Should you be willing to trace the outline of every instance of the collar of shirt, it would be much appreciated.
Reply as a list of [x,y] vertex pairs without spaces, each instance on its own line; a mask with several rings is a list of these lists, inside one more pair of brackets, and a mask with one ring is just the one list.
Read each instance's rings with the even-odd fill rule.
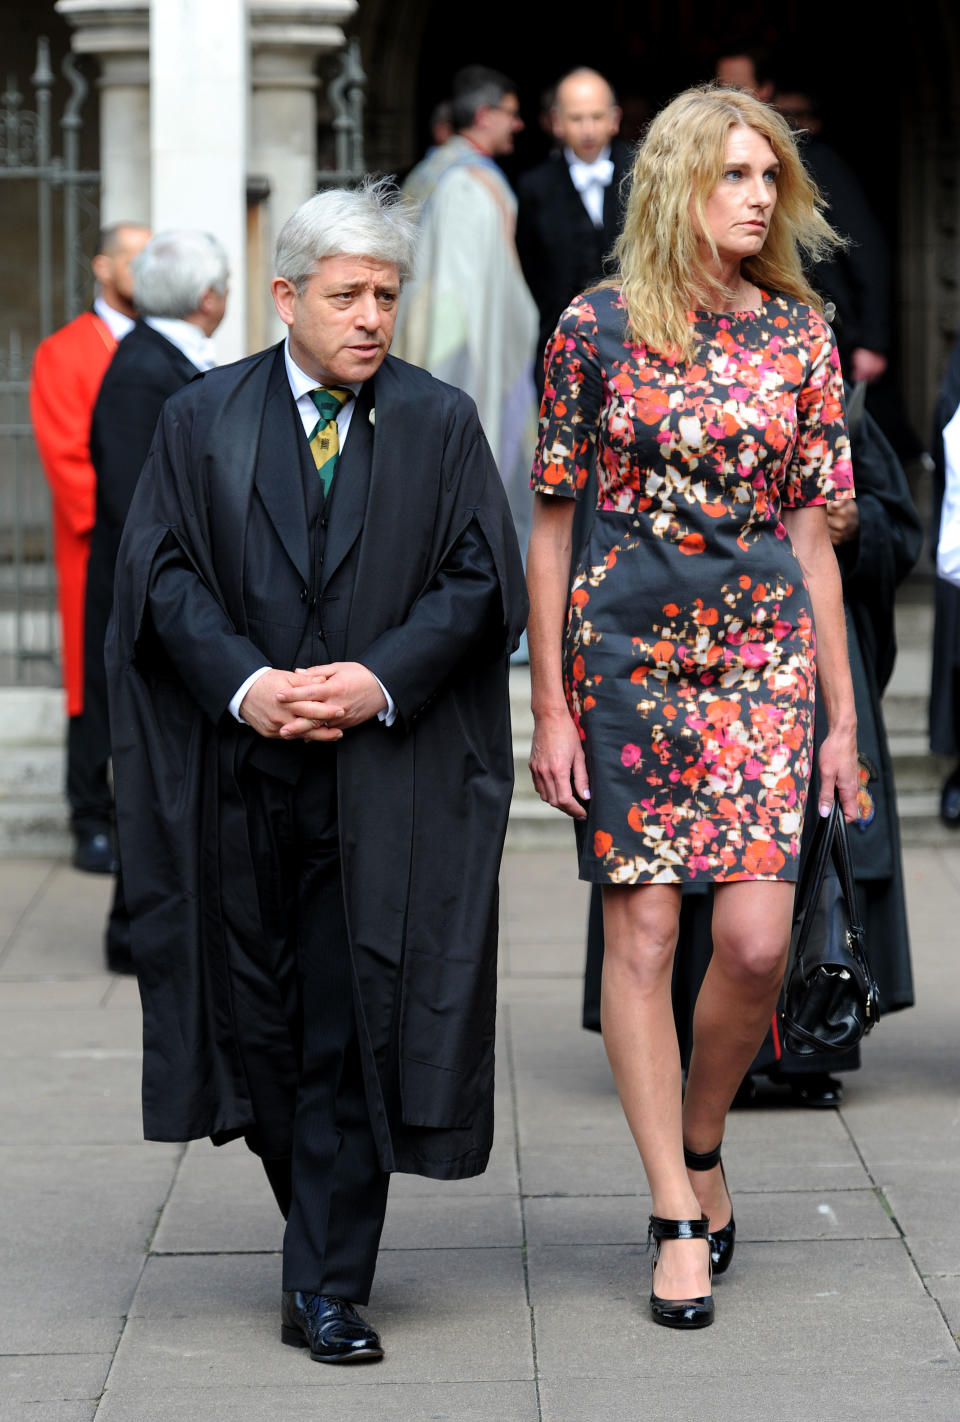
[[592,164],[587,164],[578,159],[569,145],[564,148],[564,157],[568,165],[571,178],[594,225],[601,226],[603,221],[603,211],[605,191],[613,179],[614,166],[610,156],[610,146],[606,145]]
[[94,300],[93,306],[95,314],[106,324],[117,343],[133,328],[134,319],[111,307],[101,295],[97,295]]
[[217,364],[215,350],[212,340],[195,324],[182,319],[148,316],[144,318],[146,323],[174,345],[200,370],[209,370]]
[[[309,392],[318,388],[320,382],[302,370],[292,358],[289,348],[289,337],[284,340],[284,357],[286,372],[291,391],[307,437],[312,435],[318,420],[318,412]],[[343,449],[356,403],[356,399],[345,402],[337,416],[338,446]],[[350,389],[356,398],[364,382],[340,382],[338,388]]]

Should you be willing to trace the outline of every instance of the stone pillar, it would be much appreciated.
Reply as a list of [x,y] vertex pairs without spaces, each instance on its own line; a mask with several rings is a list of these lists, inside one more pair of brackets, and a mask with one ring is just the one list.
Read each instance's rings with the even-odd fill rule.
[[274,240],[285,219],[316,190],[317,77],[315,72],[318,56],[341,48],[345,41],[341,26],[357,9],[357,0],[249,0],[250,39],[251,121],[248,173],[267,194],[257,212],[256,268],[250,267],[250,330],[252,345],[264,345],[282,336],[284,328],[275,315],[268,292]]
[[149,0],[57,0],[55,8],[73,29],[71,44],[75,54],[95,56],[99,63],[100,118],[101,225],[123,220],[149,223],[151,219],[149,113]]
[[230,293],[226,316],[214,339],[222,362],[247,354],[246,321],[246,144],[248,103],[247,20],[245,0],[151,0],[151,50],[150,55],[152,210],[155,229],[197,228],[212,232],[226,248],[231,265]]

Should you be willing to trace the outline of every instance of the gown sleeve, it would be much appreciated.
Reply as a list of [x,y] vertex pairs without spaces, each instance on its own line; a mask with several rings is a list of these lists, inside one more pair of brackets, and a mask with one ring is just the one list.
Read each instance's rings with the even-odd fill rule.
[[596,314],[587,298],[579,297],[564,312],[545,353],[545,387],[540,413],[538,442],[530,485],[535,493],[579,498],[585,487],[593,464],[603,395],[603,373],[598,351]]
[[839,358],[831,330],[816,313],[811,312],[808,329],[804,334],[810,354],[810,363],[797,399],[797,441],[784,480],[781,499],[783,509],[794,509],[855,496],[849,440],[846,427],[842,376]]

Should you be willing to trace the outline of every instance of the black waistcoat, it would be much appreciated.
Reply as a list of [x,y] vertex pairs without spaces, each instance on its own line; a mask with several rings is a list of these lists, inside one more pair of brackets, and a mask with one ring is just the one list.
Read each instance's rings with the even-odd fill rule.
[[[326,499],[287,379],[281,349],[272,375],[263,424],[246,542],[244,588],[250,619],[250,635],[272,667],[291,670],[343,659],[356,571],[356,550],[369,490],[373,439],[369,416],[372,403],[372,381],[361,388],[331,488]],[[257,738],[249,751],[251,765],[290,782],[299,778],[305,754],[317,748]],[[264,545],[271,547],[271,556],[261,556]]]

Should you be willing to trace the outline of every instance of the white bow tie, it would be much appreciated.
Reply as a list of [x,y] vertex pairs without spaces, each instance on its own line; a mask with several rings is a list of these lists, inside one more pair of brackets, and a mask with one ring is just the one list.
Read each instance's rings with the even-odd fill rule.
[[614,173],[614,164],[612,159],[597,159],[592,165],[577,161],[571,163],[569,168],[571,179],[578,192],[583,193],[593,184],[597,183],[604,187],[609,186],[612,181]]

